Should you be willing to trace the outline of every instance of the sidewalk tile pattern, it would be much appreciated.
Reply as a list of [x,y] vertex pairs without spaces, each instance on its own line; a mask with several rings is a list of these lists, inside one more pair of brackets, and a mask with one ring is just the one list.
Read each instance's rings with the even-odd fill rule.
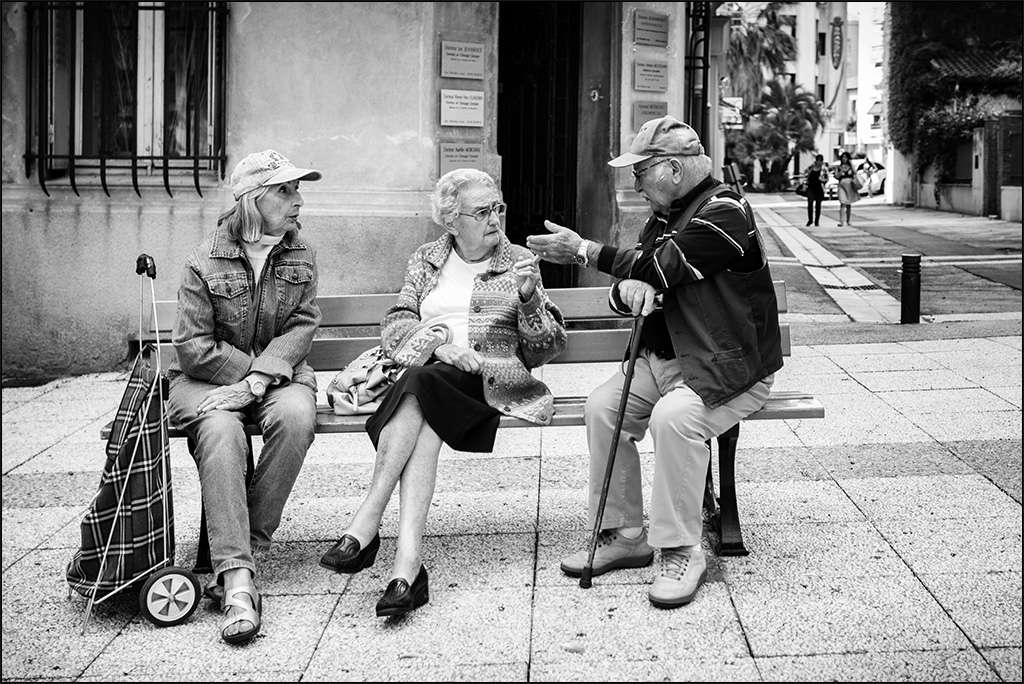
[[[341,532],[366,492],[375,456],[365,435],[318,435],[286,508],[275,546],[259,565],[266,612],[260,638],[245,648],[231,648],[217,639],[218,614],[204,605],[184,626],[157,630],[138,613],[136,597],[128,593],[98,607],[85,635],[79,634],[86,603],[67,594],[63,571],[78,543],[78,525],[98,482],[104,454],[98,430],[110,417],[123,386],[124,374],[111,373],[61,379],[40,387],[3,389],[3,677],[83,680],[278,680],[559,681],[692,679],[803,680],[1020,680],[1021,665],[1021,343],[1014,337],[797,346],[776,380],[776,389],[811,390],[825,405],[826,419],[743,423],[737,462],[737,497],[749,557],[718,558],[713,532],[705,536],[709,577],[690,606],[668,611],[652,608],[645,595],[657,565],[601,575],[587,591],[559,571],[559,560],[590,540],[585,512],[586,438],[582,427],[500,430],[494,454],[443,451],[424,546],[432,601],[404,619],[378,620],[372,608],[390,577],[397,527],[397,496],[384,515],[381,551],[375,566],[353,577],[326,572],[315,561]],[[190,568],[197,544],[199,487],[194,465],[181,440],[171,446],[179,564]],[[581,369],[547,368],[537,371],[558,392],[584,394],[617,369],[617,364],[592,364]],[[648,437],[639,443],[646,486],[652,478],[653,444]]]

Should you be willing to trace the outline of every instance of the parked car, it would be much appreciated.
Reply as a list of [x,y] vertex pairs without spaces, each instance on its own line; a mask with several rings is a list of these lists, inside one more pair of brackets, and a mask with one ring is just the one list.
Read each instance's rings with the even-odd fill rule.
[[828,167],[828,180],[823,189],[824,189],[825,198],[830,200],[838,198],[838,182],[834,175],[835,166]]
[[[861,185],[859,192],[862,195],[872,196],[884,192],[886,173],[885,167],[880,164],[872,162],[873,170],[869,170],[867,160],[854,160],[857,177]],[[826,199],[838,199],[838,181],[834,178],[834,173],[838,165],[836,164],[829,167],[829,179],[824,188]]]
[[873,162],[870,163],[873,168],[869,168],[868,162],[863,162],[857,169],[858,178],[861,184],[860,194],[865,194],[869,196],[879,194],[884,192],[886,173],[885,167],[880,164]]

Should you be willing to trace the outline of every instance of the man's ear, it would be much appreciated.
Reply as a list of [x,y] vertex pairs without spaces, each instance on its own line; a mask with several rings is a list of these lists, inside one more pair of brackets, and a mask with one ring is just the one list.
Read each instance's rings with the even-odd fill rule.
[[681,161],[676,158],[670,158],[668,162],[672,169],[673,179],[677,182],[682,181],[684,174],[684,169]]

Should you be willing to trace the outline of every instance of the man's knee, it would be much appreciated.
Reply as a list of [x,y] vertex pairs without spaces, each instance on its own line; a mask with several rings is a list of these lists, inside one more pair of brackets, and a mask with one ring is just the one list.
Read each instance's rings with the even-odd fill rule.
[[595,420],[613,420],[616,415],[621,395],[615,388],[606,384],[598,387],[589,395],[585,404],[585,421],[589,426]]
[[651,414],[650,427],[651,431],[660,431],[666,429],[670,429],[687,438],[694,438],[705,439],[702,435],[703,429],[702,408],[692,404],[662,400],[656,404]]

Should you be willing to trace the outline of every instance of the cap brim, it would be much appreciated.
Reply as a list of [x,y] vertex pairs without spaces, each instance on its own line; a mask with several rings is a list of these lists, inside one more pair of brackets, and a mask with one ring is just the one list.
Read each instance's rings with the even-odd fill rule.
[[319,171],[294,167],[290,167],[279,171],[262,183],[263,187],[297,180],[307,180],[314,181],[322,179],[322,175]]
[[646,154],[646,155],[631,153],[625,153],[607,162],[607,164],[613,167],[624,167],[632,165],[648,159],[654,156],[653,154]]

